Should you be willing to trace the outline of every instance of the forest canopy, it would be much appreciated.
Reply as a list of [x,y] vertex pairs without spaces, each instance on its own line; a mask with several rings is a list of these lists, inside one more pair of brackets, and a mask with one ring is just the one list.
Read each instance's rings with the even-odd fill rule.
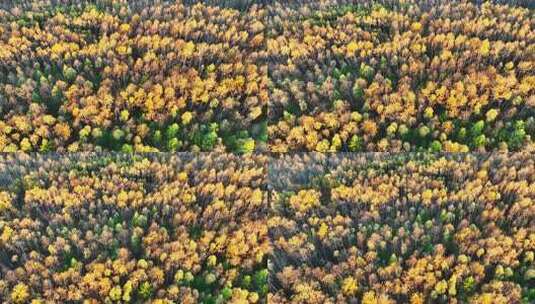
[[264,43],[264,9],[253,3],[235,8],[231,5],[218,5],[193,1],[87,1],[35,1],[16,1],[0,11],[0,151],[70,152],[107,150],[129,152],[178,151],[225,151],[243,153],[262,149],[267,139],[266,111],[268,98]]
[[158,303],[266,303],[267,286],[267,255],[270,247],[267,232],[267,196],[265,190],[265,156],[236,156],[227,154],[177,155],[74,154],[69,156],[0,156],[0,302],[5,303]]
[[440,152],[497,151],[533,151],[535,130],[535,27],[534,8],[516,1],[449,1],[417,0],[347,1],[327,0],[323,1],[290,1],[289,6],[278,1],[269,7],[270,14],[266,44],[269,60],[270,93],[268,138],[270,150],[274,152],[303,151],[333,152],[342,151],[360,152],[365,151],[381,152],[420,151]]
[[268,170],[272,211],[268,224],[273,253],[269,261],[270,303],[360,303],[364,304],[391,303],[473,303],[480,304],[533,303],[535,299],[535,174],[535,157],[530,154],[394,154],[381,153],[367,154],[333,154],[306,153],[282,156],[270,162]]

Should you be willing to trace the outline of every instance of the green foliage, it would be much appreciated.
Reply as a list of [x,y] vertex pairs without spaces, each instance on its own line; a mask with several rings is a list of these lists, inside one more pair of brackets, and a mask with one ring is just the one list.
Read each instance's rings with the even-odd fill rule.
[[466,294],[471,294],[474,290],[476,285],[475,280],[473,276],[470,276],[464,280],[463,285],[463,289]]
[[363,147],[362,146],[362,139],[357,135],[353,135],[350,140],[348,146],[350,151],[352,152],[361,151]]
[[226,287],[222,289],[221,294],[222,295],[224,300],[229,300],[232,296],[232,289],[227,287]]
[[358,101],[362,101],[364,96],[364,90],[356,81],[352,89],[353,97]]
[[255,147],[255,143],[254,139],[250,138],[245,138],[247,139],[238,139],[236,142],[237,145],[237,149],[235,151],[238,153],[250,153],[254,151]]
[[36,103],[40,103],[42,102],[42,98],[41,97],[37,91],[34,91],[32,94],[32,101]]
[[268,125],[267,121],[262,121],[262,122],[255,124],[251,132],[252,137],[257,141],[264,143],[268,143]]
[[245,288],[246,289],[250,289],[252,286],[252,277],[250,275],[246,275],[242,277],[241,282],[241,286]]
[[460,128],[457,134],[457,138],[462,142],[464,142],[466,140],[467,136],[467,132],[466,128],[462,127],[463,128]]
[[156,146],[160,146],[162,143],[162,134],[160,130],[155,130],[152,137],[152,143]]
[[471,136],[474,138],[482,134],[485,127],[485,122],[482,120],[480,120],[474,124],[471,129]]
[[44,153],[48,152],[53,151],[53,145],[49,140],[45,139],[43,139],[39,148],[39,152]]
[[144,299],[149,299],[151,296],[153,292],[153,288],[151,284],[150,283],[145,281],[146,282],[141,283],[140,288],[139,286],[138,292],[141,298]]
[[486,145],[487,141],[486,136],[482,134],[474,138],[473,145],[476,147],[484,147]]
[[523,143],[526,137],[525,124],[523,121],[520,120],[515,122],[513,130],[509,138],[508,143],[509,147],[513,149],[518,149]]
[[168,142],[167,146],[167,150],[172,152],[176,151],[180,149],[183,143],[176,138],[171,138]]
[[148,222],[147,216],[142,214],[140,214],[136,211],[132,219],[132,224],[133,226],[142,227],[146,227]]
[[364,63],[362,63],[360,67],[359,76],[369,81],[372,81],[374,76],[375,76],[375,72],[374,68]]
[[217,142],[218,138],[218,133],[219,127],[217,123],[213,123],[209,125],[201,125],[200,130],[194,134],[193,139],[194,144],[201,148],[202,151],[208,151],[212,150],[215,146]]
[[175,138],[180,130],[180,128],[178,124],[176,123],[174,123],[167,127],[166,133],[166,137],[167,139],[171,139]]
[[431,144],[430,148],[432,152],[441,152],[442,150],[442,145],[439,141],[435,140],[431,143]]
[[125,153],[129,153],[130,154],[134,153],[134,147],[133,149],[132,145],[128,144],[123,144],[122,149],[121,147],[121,152]]
[[255,288],[255,289],[259,294],[262,297],[266,296],[269,290],[268,282],[268,278],[269,272],[267,269],[263,269],[256,272],[253,277],[253,281]]
[[65,66],[63,71],[63,75],[65,79],[66,80],[70,82],[74,81],[77,75],[77,71],[73,68],[68,66]]
[[522,299],[522,304],[527,304],[534,303],[535,301],[535,288],[527,288],[523,290]]

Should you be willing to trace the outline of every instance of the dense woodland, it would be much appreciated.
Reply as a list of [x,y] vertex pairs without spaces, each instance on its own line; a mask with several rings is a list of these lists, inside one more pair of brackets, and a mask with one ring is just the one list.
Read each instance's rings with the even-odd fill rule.
[[269,261],[270,303],[360,303],[364,304],[417,303],[533,303],[535,299],[535,157],[531,154],[449,154],[445,155],[417,154],[332,154],[307,153],[281,156],[268,165],[272,214],[268,223],[273,254]]
[[0,303],[19,304],[69,303],[242,304],[254,303],[353,304],[435,303],[440,304],[533,304],[535,295],[535,0],[13,0],[0,2]]
[[265,192],[265,156],[236,156],[225,154],[190,155],[146,155],[142,156],[95,154],[74,154],[70,156],[0,156],[0,303],[33,303],[265,303],[268,290],[266,265],[269,246],[267,231],[267,196]]
[[275,152],[302,151],[419,151],[444,152],[534,151],[535,26],[534,10],[528,1],[344,0],[260,1],[244,0],[212,1],[27,0],[9,2],[0,7],[0,151],[93,151],[108,150],[128,152],[166,151],[224,151],[241,153],[268,150]]
[[393,0],[375,1],[328,1],[293,1],[288,5],[279,1],[269,6],[266,47],[270,58],[268,72],[270,80],[269,125],[268,135],[270,150],[274,152],[301,151],[335,152],[340,151],[384,151],[388,152],[411,151],[451,152],[484,151],[533,151],[535,128],[535,26],[534,9],[513,1],[484,2],[480,1]]
[[268,102],[266,53],[264,46],[264,17],[267,11],[257,5],[241,5],[242,9],[192,1],[41,1],[37,0],[8,5],[0,13],[0,151],[52,151],[67,152],[107,150],[129,152],[174,151],[228,151],[242,153],[261,150],[267,140],[267,125],[264,118]]

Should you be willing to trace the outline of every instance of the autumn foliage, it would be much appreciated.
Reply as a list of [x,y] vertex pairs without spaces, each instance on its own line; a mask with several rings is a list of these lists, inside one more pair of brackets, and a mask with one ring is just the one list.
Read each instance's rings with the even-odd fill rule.
[[356,1],[329,0],[325,1],[293,1],[273,4],[270,9],[266,47],[270,58],[268,72],[270,80],[269,127],[268,133],[270,150],[274,152],[301,151],[334,152],[339,151],[418,151],[445,152],[533,150],[535,129],[535,64],[533,55],[535,34],[533,7],[517,5],[516,1],[496,1],[501,3],[462,0],[446,1],[385,0],[381,1]]
[[0,156],[0,302],[5,303],[221,303],[265,303],[268,290],[266,265],[269,242],[267,232],[267,196],[265,192],[265,156],[241,157],[223,154],[191,155],[140,155],[74,154],[70,156]]
[[301,304],[534,304],[535,300],[535,0],[20,0],[0,0],[0,303],[17,304],[71,303],[236,304],[260,303]]
[[535,174],[535,156],[528,154],[505,154],[501,155],[463,154],[434,155],[424,154],[329,154],[282,155],[269,164],[269,183],[273,190],[270,195],[273,215],[268,224],[273,253],[270,259],[270,303],[361,303],[365,304],[392,303],[533,303],[535,299]]
[[34,0],[30,1],[14,1],[12,5],[0,5],[0,151],[54,151],[67,152],[108,150],[128,152],[165,151],[230,151],[242,153],[262,149],[267,135],[265,116],[268,97],[264,44],[264,9],[254,4],[244,6],[243,10],[193,1],[135,1],[101,0],[54,1]]
[[16,0],[0,6],[0,151],[56,151],[65,152],[110,150],[128,152],[167,151],[222,151],[243,153],[269,150],[273,152],[304,151],[332,152],[341,151],[428,151],[435,152],[534,151],[535,119],[535,88],[533,7],[522,0],[513,1],[353,0],[294,0],[290,1],[254,0],[167,1],[83,0]]

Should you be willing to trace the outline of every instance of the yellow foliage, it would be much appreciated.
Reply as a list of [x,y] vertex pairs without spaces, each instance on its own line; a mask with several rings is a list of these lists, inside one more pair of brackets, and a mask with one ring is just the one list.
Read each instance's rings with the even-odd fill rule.
[[358,282],[352,277],[348,277],[344,279],[342,283],[342,293],[347,296],[350,296],[355,295],[358,289]]
[[317,143],[315,150],[319,152],[327,152],[329,150],[330,146],[330,144],[328,140],[325,139]]
[[491,109],[487,111],[486,116],[486,120],[487,122],[491,122],[495,120],[499,113],[497,109]]
[[310,209],[320,205],[320,193],[315,190],[301,190],[295,195],[290,198],[290,205],[295,209],[301,212],[305,212]]
[[191,121],[193,117],[193,114],[189,111],[187,111],[183,113],[181,117],[182,121],[182,122],[184,125],[188,125]]
[[79,46],[75,43],[60,42],[55,44],[50,48],[52,55],[52,56],[57,57],[64,54],[64,53],[69,52],[77,51],[79,50]]
[[325,223],[321,223],[321,224],[318,230],[317,234],[320,239],[322,239],[327,235],[328,231],[328,227]]
[[483,294],[477,297],[476,298],[474,302],[474,303],[483,304],[492,304],[497,303],[494,301],[495,297],[492,293],[483,293]]
[[11,204],[11,197],[9,193],[4,191],[1,191],[0,194],[0,213],[6,210],[11,209],[12,205]]
[[123,190],[117,196],[117,205],[122,208],[126,207],[126,204],[128,200],[128,194],[127,192]]
[[182,50],[182,55],[188,58],[192,57],[193,54],[195,50],[195,45],[193,42],[189,41],[184,46]]
[[262,113],[262,108],[260,107],[253,107],[251,110],[250,114],[249,112],[249,117],[254,120],[255,119],[259,117]]
[[10,240],[13,232],[13,229],[11,227],[7,226],[5,226],[1,235],[0,236],[0,242],[1,240],[4,244],[5,243]]
[[354,54],[358,48],[358,44],[354,41],[352,41],[346,46],[347,54],[350,55],[354,55]]
[[210,255],[207,260],[207,265],[211,267],[212,267],[216,266],[217,262],[217,257],[214,255]]
[[193,193],[189,192],[185,192],[182,198],[184,203],[188,204],[192,203],[196,200],[196,196]]
[[118,301],[121,299],[122,291],[120,286],[115,286],[110,290],[109,295],[110,299],[114,301]]
[[57,136],[64,140],[68,140],[71,134],[71,130],[68,124],[66,123],[59,123],[55,125],[54,130]]
[[261,190],[259,189],[255,189],[252,194],[251,197],[250,201],[253,206],[257,206],[261,205],[263,197],[263,194]]
[[411,30],[414,32],[419,32],[422,28],[422,26],[420,22],[415,22],[411,24]]
[[480,49],[480,54],[483,56],[488,56],[488,55],[490,51],[490,43],[488,39],[485,39],[482,43]]
[[378,301],[374,291],[369,291],[365,293],[364,294],[362,300],[362,304],[378,304]]
[[412,295],[410,299],[410,304],[424,304],[424,299],[421,293],[416,293]]
[[435,287],[435,291],[440,295],[445,293],[448,288],[448,283],[444,280],[442,280],[436,284]]
[[366,134],[370,136],[374,136],[377,134],[378,130],[377,123],[371,120],[365,120],[362,124],[362,128],[365,133]]
[[11,300],[15,303],[24,303],[29,300],[30,295],[28,286],[26,284],[22,283],[18,283],[13,289],[11,293]]
[[259,297],[258,293],[254,292],[250,292],[249,295],[248,299],[250,303],[257,303],[259,301]]
[[178,175],[178,179],[183,182],[186,182],[188,180],[188,176],[187,172],[180,172]]
[[123,33],[127,33],[129,32],[131,28],[130,24],[126,23],[124,23],[120,25],[119,30],[119,31]]
[[433,194],[432,190],[428,189],[426,189],[422,194],[422,201],[425,205],[429,205],[431,202],[431,201]]

